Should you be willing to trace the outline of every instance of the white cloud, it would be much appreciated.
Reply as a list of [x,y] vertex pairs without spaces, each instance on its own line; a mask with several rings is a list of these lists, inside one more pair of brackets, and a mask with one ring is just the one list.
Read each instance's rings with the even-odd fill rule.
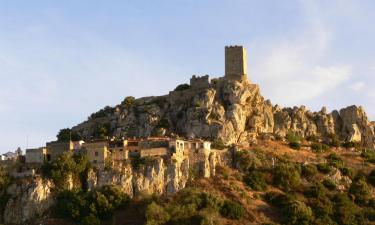
[[365,88],[365,83],[361,81],[360,82],[356,82],[351,85],[350,84],[350,89],[351,89],[355,91],[359,91],[363,90],[364,86]]

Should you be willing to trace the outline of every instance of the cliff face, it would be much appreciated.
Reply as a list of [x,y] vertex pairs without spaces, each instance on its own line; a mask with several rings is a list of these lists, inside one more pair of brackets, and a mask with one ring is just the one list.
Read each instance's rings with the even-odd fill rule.
[[[138,169],[134,169],[130,163],[119,163],[114,165],[110,168],[96,171],[91,170],[88,174],[87,183],[88,188],[92,190],[107,185],[115,185],[119,187],[131,197],[144,193],[160,195],[166,195],[174,193],[184,188],[189,180],[199,177],[204,177],[208,178],[215,175],[215,169],[217,165],[225,166],[231,162],[229,153],[225,151],[219,152],[204,152],[192,153],[188,156],[183,156],[170,159],[157,158],[142,165]],[[8,202],[7,202],[3,216],[3,220],[5,224],[25,224],[25,222],[40,216],[47,212],[54,203],[53,184],[50,180],[43,179],[39,177],[21,179],[9,186],[6,193],[11,196]],[[74,189],[73,183],[67,180],[67,189]]]
[[20,182],[16,182],[9,186],[7,190],[7,194],[10,195],[10,198],[6,205],[5,210],[3,215],[3,219],[5,224],[23,224],[27,221],[43,214],[50,208],[54,201],[51,195],[51,189],[53,185],[51,181],[45,180],[39,177],[33,178],[20,180]]
[[197,86],[192,85],[188,90],[174,91],[165,96],[140,98],[130,103],[126,101],[114,108],[107,110],[106,114],[89,120],[72,128],[86,138],[90,138],[99,124],[107,124],[110,128],[110,135],[116,136],[129,137],[137,136],[144,137],[155,135],[167,135],[176,134],[190,138],[197,137],[211,139],[221,139],[228,144],[237,143],[246,144],[253,138],[260,134],[269,133],[285,136],[288,131],[293,131],[305,137],[312,136],[321,136],[324,140],[330,135],[334,134],[342,140],[361,142],[368,147],[374,147],[375,138],[374,131],[374,122],[369,121],[362,107],[352,106],[328,114],[324,106],[320,112],[311,112],[304,107],[284,108],[272,105],[270,101],[265,101],[260,92],[259,86],[251,84],[247,81],[236,81],[223,78],[218,78],[209,84]]
[[189,180],[193,180],[195,176],[208,178],[215,175],[215,169],[217,165],[227,165],[230,161],[229,152],[223,152],[219,154],[213,152],[209,153],[200,152],[188,157],[171,159],[156,158],[154,160],[147,163],[135,171],[130,164],[117,164],[108,170],[92,171],[89,172],[88,185],[89,189],[93,189],[107,185],[116,185],[122,188],[123,191],[132,197],[144,193],[162,195],[166,195],[174,193],[184,188]]

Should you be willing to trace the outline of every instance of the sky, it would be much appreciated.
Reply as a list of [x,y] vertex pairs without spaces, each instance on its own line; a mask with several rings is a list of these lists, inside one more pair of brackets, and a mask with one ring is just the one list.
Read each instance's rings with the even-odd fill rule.
[[179,84],[188,83],[191,76],[208,74],[212,77],[219,77],[224,75],[224,45],[244,45],[248,52],[248,75],[251,82],[259,84],[264,97],[284,107],[304,105],[315,112],[325,106],[330,110],[338,109],[354,104],[363,106],[371,120],[375,120],[375,13],[375,1],[369,0],[257,0],[183,0],[135,1],[63,0],[59,1],[39,0],[0,0],[0,152],[14,151],[19,145],[21,149],[44,146],[46,141],[55,140],[57,132],[62,128],[71,127],[87,119],[90,114],[107,105],[113,106],[120,103],[127,96],[139,97],[166,94]]

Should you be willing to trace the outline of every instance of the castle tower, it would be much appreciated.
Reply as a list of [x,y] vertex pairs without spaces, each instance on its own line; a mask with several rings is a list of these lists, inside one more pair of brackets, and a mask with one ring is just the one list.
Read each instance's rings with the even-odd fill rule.
[[247,79],[247,54],[246,49],[242,46],[226,46],[225,49],[225,77],[229,79],[242,80]]

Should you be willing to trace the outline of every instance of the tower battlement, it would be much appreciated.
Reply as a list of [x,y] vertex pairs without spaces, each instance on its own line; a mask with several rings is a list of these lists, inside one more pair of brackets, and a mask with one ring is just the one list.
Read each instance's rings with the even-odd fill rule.
[[226,46],[225,49],[225,77],[229,79],[235,79],[242,80],[247,78],[247,54],[246,49],[242,46],[238,46],[234,45],[236,46]]

